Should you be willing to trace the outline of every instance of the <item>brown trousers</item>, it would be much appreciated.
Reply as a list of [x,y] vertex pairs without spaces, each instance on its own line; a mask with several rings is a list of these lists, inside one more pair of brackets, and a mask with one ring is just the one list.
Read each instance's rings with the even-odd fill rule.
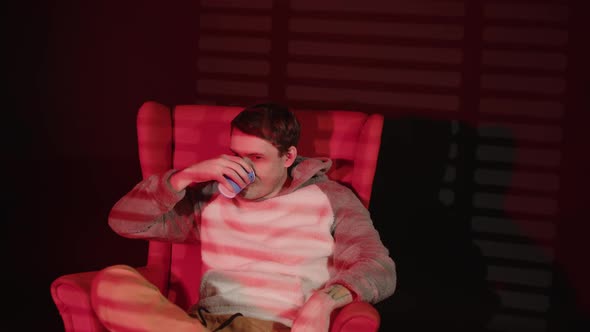
[[252,318],[239,315],[230,319],[232,315],[215,315],[202,311],[200,315],[191,315],[164,297],[156,286],[151,283],[132,267],[124,265],[115,265],[104,269],[94,278],[92,285],[91,300],[94,311],[101,322],[109,331],[118,332],[208,332],[218,331],[223,332],[289,332],[290,328],[280,323]]
[[[202,314],[205,320],[204,325],[212,331],[229,332],[289,332],[290,328],[282,324],[275,322],[242,316],[238,316],[232,319],[230,315],[214,315],[203,312]],[[226,323],[230,323],[227,326]]]

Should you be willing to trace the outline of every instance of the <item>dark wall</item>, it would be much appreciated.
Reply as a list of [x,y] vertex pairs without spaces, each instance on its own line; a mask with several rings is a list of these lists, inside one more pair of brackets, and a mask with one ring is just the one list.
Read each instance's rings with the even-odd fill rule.
[[[195,78],[197,1],[184,0],[165,3],[158,1],[53,1],[19,5],[5,10],[7,39],[7,107],[3,113],[3,145],[2,162],[7,183],[4,204],[10,208],[4,230],[5,242],[4,277],[13,285],[15,316],[20,325],[42,326],[47,331],[62,331],[62,322],[49,294],[49,284],[60,275],[98,269],[114,263],[144,264],[146,245],[143,241],[129,241],[114,234],[106,224],[107,215],[113,203],[140,179],[135,136],[135,112],[142,102],[151,99],[168,104],[191,103],[195,98]],[[585,282],[589,274],[581,259],[587,251],[587,226],[580,224],[585,220],[588,182],[586,154],[588,139],[587,116],[580,112],[569,112],[565,125],[568,159],[564,160],[564,220],[559,226],[559,268],[555,287],[556,317],[563,318],[554,330],[559,331],[563,323],[587,319],[589,292]],[[435,178],[439,171],[424,152],[433,148],[434,156],[447,153],[433,137],[422,134],[447,130],[446,123],[412,117],[400,122],[387,121],[384,149],[413,155],[403,163],[390,159],[382,161],[377,179],[374,211],[381,222],[400,216],[409,221],[441,217],[434,201],[430,210],[408,205],[394,213],[384,211],[391,199],[405,199],[404,194],[420,195],[438,189],[427,187],[419,190],[402,175],[410,173],[419,178],[421,170]],[[426,278],[437,269],[444,269],[427,248],[411,240],[420,225],[409,223],[394,226],[402,242],[387,243],[407,269]],[[570,109],[588,110],[587,89],[584,85],[587,58],[584,13],[575,10],[572,21],[576,27],[571,50]],[[418,298],[431,300],[423,308],[447,316],[460,315],[469,299],[462,303],[444,301],[453,297],[453,288],[422,287],[421,280],[413,279],[412,290],[421,290]],[[382,312],[416,321],[422,318],[419,311],[411,311],[412,293],[406,298],[403,289],[397,296],[379,307]],[[461,280],[452,277],[473,274],[482,280],[478,266],[456,260],[457,267],[447,278],[455,287],[462,288]],[[448,254],[471,252],[475,249],[462,236]],[[391,196],[386,184],[397,180],[406,185]],[[405,131],[417,134],[411,141],[396,140],[394,136]],[[432,241],[440,240],[439,229],[430,231]],[[392,168],[399,179],[388,177],[385,171]],[[486,308],[474,308],[470,314],[482,314]],[[456,236],[463,234],[444,229],[445,233]],[[394,327],[398,320],[384,317]],[[402,257],[402,248],[414,253]],[[477,259],[467,254],[461,259]],[[472,285],[471,291],[479,289],[480,285]]]
[[61,319],[50,297],[49,288],[51,281],[63,274],[99,269],[107,265],[116,263],[143,264],[145,259],[146,243],[142,241],[129,241],[113,234],[106,222],[107,214],[113,203],[141,178],[136,149],[135,112],[142,102],[150,99],[169,104],[192,102],[194,97],[194,1],[176,1],[163,7],[159,1],[50,1],[14,6],[4,12],[8,44],[4,48],[8,54],[8,107],[4,109],[2,162],[9,185],[5,193],[9,214],[4,226],[8,257],[4,261],[4,276],[14,285],[14,306],[19,325],[41,326],[48,331],[63,331]]
[[554,288],[553,301],[557,304],[553,312],[555,330],[586,331],[590,325],[590,267],[584,261],[590,249],[590,228],[588,208],[590,181],[590,159],[588,155],[590,140],[590,132],[587,127],[590,122],[590,96],[589,92],[590,62],[590,50],[588,43],[590,4],[586,1],[573,1],[571,37],[572,45],[569,51],[569,75],[568,108],[573,112],[565,118],[564,153],[564,166],[562,171],[563,189],[561,200],[563,215],[558,225],[557,244],[557,265],[555,277],[557,287]]

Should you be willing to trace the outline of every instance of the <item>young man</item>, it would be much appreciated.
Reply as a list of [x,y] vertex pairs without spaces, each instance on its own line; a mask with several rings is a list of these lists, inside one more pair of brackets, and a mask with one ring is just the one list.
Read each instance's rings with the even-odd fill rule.
[[[267,103],[244,108],[231,122],[230,154],[199,162],[181,170],[173,170],[146,178],[115,204],[109,216],[109,224],[115,232],[125,237],[201,243],[203,267],[199,301],[188,313],[170,302],[132,267],[119,265],[106,268],[93,280],[92,303],[98,317],[107,328],[113,331],[263,331],[328,332],[331,311],[355,300],[377,303],[394,293],[396,282],[395,266],[372,223],[369,213],[351,190],[327,178],[325,174],[331,166],[331,160],[299,157],[296,149],[301,130],[295,115],[282,105]],[[228,177],[244,189],[232,199],[219,194],[218,186],[231,187]],[[251,184],[248,176],[252,171],[256,176]]]

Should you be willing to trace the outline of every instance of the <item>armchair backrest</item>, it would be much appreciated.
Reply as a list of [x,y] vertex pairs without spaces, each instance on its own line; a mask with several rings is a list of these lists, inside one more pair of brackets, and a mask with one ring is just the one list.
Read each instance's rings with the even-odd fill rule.
[[[230,121],[244,108],[235,106],[189,105],[178,105],[172,108],[149,100],[140,107],[137,118],[137,129],[140,164],[144,178],[156,173],[163,172],[171,168],[181,169],[195,162],[213,157],[223,153],[229,153]],[[381,140],[383,116],[379,114],[371,114],[355,111],[325,110],[319,111],[298,109],[294,111],[303,128],[297,154],[304,156],[330,157],[334,164],[327,175],[354,190],[365,206],[369,206]],[[198,245],[172,244],[151,241],[148,256],[148,265],[170,266],[169,277],[164,279],[159,287],[169,298],[182,307],[186,308],[197,301],[200,272],[200,249]]]

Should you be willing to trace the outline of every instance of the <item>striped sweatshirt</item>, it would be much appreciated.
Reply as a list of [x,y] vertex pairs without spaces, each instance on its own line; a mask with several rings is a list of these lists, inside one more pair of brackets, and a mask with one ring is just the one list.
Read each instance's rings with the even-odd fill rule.
[[279,322],[291,327],[299,310],[314,291],[335,284],[343,284],[354,294],[355,299],[375,303],[392,295],[396,285],[395,265],[372,223],[369,212],[350,189],[328,178],[326,173],[332,165],[330,159],[298,157],[290,170],[291,184],[278,195],[262,201],[246,201],[226,198],[219,194],[215,183],[198,184],[176,193],[168,180],[175,170],[145,178],[115,204],[109,215],[109,225],[115,232],[124,237],[187,243],[200,241],[203,261],[199,305],[214,314],[231,314],[239,312],[246,316]]

